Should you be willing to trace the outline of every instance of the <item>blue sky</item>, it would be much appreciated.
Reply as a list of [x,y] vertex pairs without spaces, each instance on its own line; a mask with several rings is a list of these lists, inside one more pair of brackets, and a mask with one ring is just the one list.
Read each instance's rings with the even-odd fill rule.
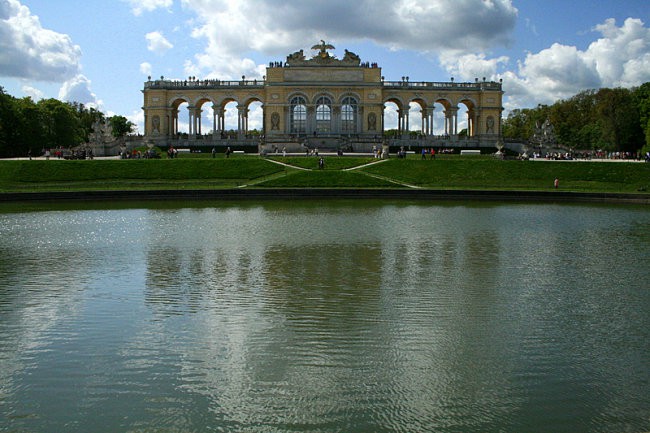
[[[569,97],[584,89],[603,87],[634,87],[650,80],[650,3],[646,0],[359,0],[284,0],[0,0],[0,83],[11,96],[72,100],[95,106],[106,113],[126,116],[142,128],[142,88],[147,76],[183,79],[187,77],[229,79],[243,76],[260,79],[268,62],[283,60],[288,54],[303,48],[307,53],[321,38],[337,46],[333,53],[341,57],[345,48],[356,53],[365,61],[378,63],[386,80],[398,80],[404,75],[415,81],[473,81],[476,77],[503,81],[506,110],[529,107]],[[261,118],[252,114],[251,127]]]

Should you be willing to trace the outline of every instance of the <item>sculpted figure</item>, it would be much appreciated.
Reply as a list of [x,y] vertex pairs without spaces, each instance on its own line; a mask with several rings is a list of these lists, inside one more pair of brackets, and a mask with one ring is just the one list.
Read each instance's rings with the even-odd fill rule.
[[327,51],[327,50],[334,49],[336,48],[332,45],[328,44],[323,40],[321,40],[321,43],[313,46],[312,47],[313,50],[319,50],[318,57],[322,58],[323,59],[331,57]]
[[494,131],[494,118],[491,116],[490,115],[487,119],[486,123],[487,131],[485,132],[489,133],[493,133]]
[[295,52],[287,56],[287,63],[291,64],[293,62],[301,62],[305,60],[305,57],[302,49],[300,50]]
[[159,133],[160,122],[160,118],[158,115],[154,115],[152,120],[153,132],[154,133]]
[[360,57],[354,53],[345,49],[345,54],[343,58],[344,63],[345,62],[354,63],[359,63],[360,61]]
[[374,113],[369,113],[368,116],[368,130],[372,130],[372,131],[376,130],[376,114]]
[[278,113],[277,112],[273,112],[271,116],[271,129],[274,130],[279,130],[280,117]]

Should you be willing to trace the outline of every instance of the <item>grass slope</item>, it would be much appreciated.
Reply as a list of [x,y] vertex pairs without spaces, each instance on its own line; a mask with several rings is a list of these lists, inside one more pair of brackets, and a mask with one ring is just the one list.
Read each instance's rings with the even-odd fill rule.
[[[375,161],[375,159],[366,157],[324,157],[325,165],[325,170],[341,170],[355,167]],[[292,166],[309,169],[318,170],[318,158],[311,156],[309,157],[271,157],[270,159],[284,163]]]
[[502,161],[489,158],[455,156],[433,160],[407,159],[394,159],[363,167],[351,172],[341,170],[362,165],[374,160],[368,158],[350,157],[325,157],[325,170],[316,170],[317,158],[309,157],[273,158],[285,163],[310,169],[306,171],[280,165],[260,157],[247,155],[228,158],[193,158],[169,160],[105,160],[83,161],[36,160],[32,161],[0,161],[0,192],[95,190],[201,189],[228,188],[244,185],[268,188],[400,188],[399,183],[434,189],[548,190],[553,189],[553,181],[557,176],[562,191],[595,192],[650,192],[650,164],[641,163]]
[[274,188],[394,188],[399,186],[391,182],[373,177],[363,173],[355,172],[318,170],[316,171],[298,171],[288,172],[286,176],[273,178],[267,181],[256,184],[255,187]]
[[24,191],[65,190],[78,189],[82,190],[147,189],[157,188],[168,189],[232,187],[284,171],[282,167],[257,158],[231,159],[119,160],[67,161],[52,160],[48,161],[0,161],[0,191]]
[[612,192],[629,192],[650,191],[650,164],[641,163],[572,161],[568,162],[542,161],[504,161],[489,159],[454,158],[456,159],[416,160],[402,160],[394,159],[384,163],[363,168],[363,171],[390,178],[394,180],[427,188],[452,189],[528,190],[541,190],[552,189],[555,177],[559,179],[561,189],[569,191]]

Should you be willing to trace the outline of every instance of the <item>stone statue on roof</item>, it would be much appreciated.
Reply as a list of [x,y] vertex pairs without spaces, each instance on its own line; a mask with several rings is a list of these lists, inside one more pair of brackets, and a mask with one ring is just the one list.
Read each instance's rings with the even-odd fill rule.
[[326,51],[335,49],[334,45],[328,44],[323,40],[321,40],[321,44],[317,44],[313,46],[312,47],[313,50],[319,50],[318,56],[323,59],[326,58],[330,57],[330,54]]

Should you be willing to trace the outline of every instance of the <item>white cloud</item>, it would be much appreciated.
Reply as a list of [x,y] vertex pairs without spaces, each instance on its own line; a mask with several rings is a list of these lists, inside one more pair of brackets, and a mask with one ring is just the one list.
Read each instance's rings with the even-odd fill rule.
[[487,59],[484,53],[476,54],[455,55],[452,51],[443,54],[439,57],[441,65],[454,77],[462,81],[474,81],[474,78],[494,80],[496,76],[500,65],[507,65],[510,59],[506,56],[502,56],[497,58]]
[[69,36],[43,28],[38,17],[32,14],[28,7],[24,6],[17,0],[1,0],[0,5],[0,76],[21,78],[52,82],[63,81],[76,75],[80,71],[79,60],[82,51],[79,46],[74,44]]
[[27,85],[23,85],[22,87],[22,91],[28,96],[32,98],[33,100],[37,101],[44,98],[44,93],[40,90],[31,86]]
[[144,133],[144,110],[134,110],[131,115],[125,117],[135,125],[135,129],[134,129],[133,133],[140,134]]
[[152,66],[151,64],[147,62],[144,62],[140,64],[140,72],[145,75],[150,76],[151,76],[152,72]]
[[605,87],[634,87],[650,81],[650,29],[639,19],[627,18],[621,27],[616,26],[615,20],[609,19],[593,28],[602,36],[593,42],[583,51],[571,46],[556,43],[536,53],[528,53],[524,59],[518,63],[516,70],[511,70],[499,73],[498,69],[507,66],[508,58],[502,57],[488,60],[484,54],[471,54],[457,57],[440,55],[441,64],[452,74],[457,74],[467,80],[475,73],[481,70],[485,71],[485,76],[494,78],[503,77],[506,100],[504,105],[507,110],[514,108],[533,107],[540,103],[551,104],[558,100],[568,98],[584,90]]
[[639,80],[650,81],[650,69],[648,65],[650,61],[650,29],[645,27],[640,19],[627,18],[622,27],[617,27],[614,19],[609,19],[593,29],[601,33],[603,37],[592,43],[585,53],[585,58],[589,59],[594,65],[605,86],[610,87],[627,87],[640,84]]
[[148,50],[156,53],[161,55],[170,50],[173,46],[164,36],[161,32],[157,31],[146,33],[145,37],[148,43],[147,48]]
[[150,12],[155,10],[159,8],[163,8],[167,9],[171,8],[173,1],[171,0],[124,0],[131,6],[133,14],[137,16],[141,15],[144,12]]
[[336,44],[337,40],[357,41],[368,40],[393,49],[410,49],[428,53],[452,50],[465,53],[488,48],[496,44],[507,44],[516,21],[517,11],[510,0],[361,0],[354,2],[335,0],[324,2],[279,2],[271,0],[248,2],[220,0],[182,0],[183,7],[196,13],[199,26],[192,31],[192,37],[207,39],[207,46],[204,52],[196,56],[194,64],[202,70],[226,78],[232,78],[240,75],[263,74],[263,67],[252,65],[250,59],[243,59],[241,54],[253,50],[269,55],[285,55],[300,48],[308,48],[323,38]]
[[80,74],[69,80],[64,83],[59,92],[58,99],[64,101],[83,103],[85,106],[100,109],[103,104],[90,89],[91,82],[85,76]]

